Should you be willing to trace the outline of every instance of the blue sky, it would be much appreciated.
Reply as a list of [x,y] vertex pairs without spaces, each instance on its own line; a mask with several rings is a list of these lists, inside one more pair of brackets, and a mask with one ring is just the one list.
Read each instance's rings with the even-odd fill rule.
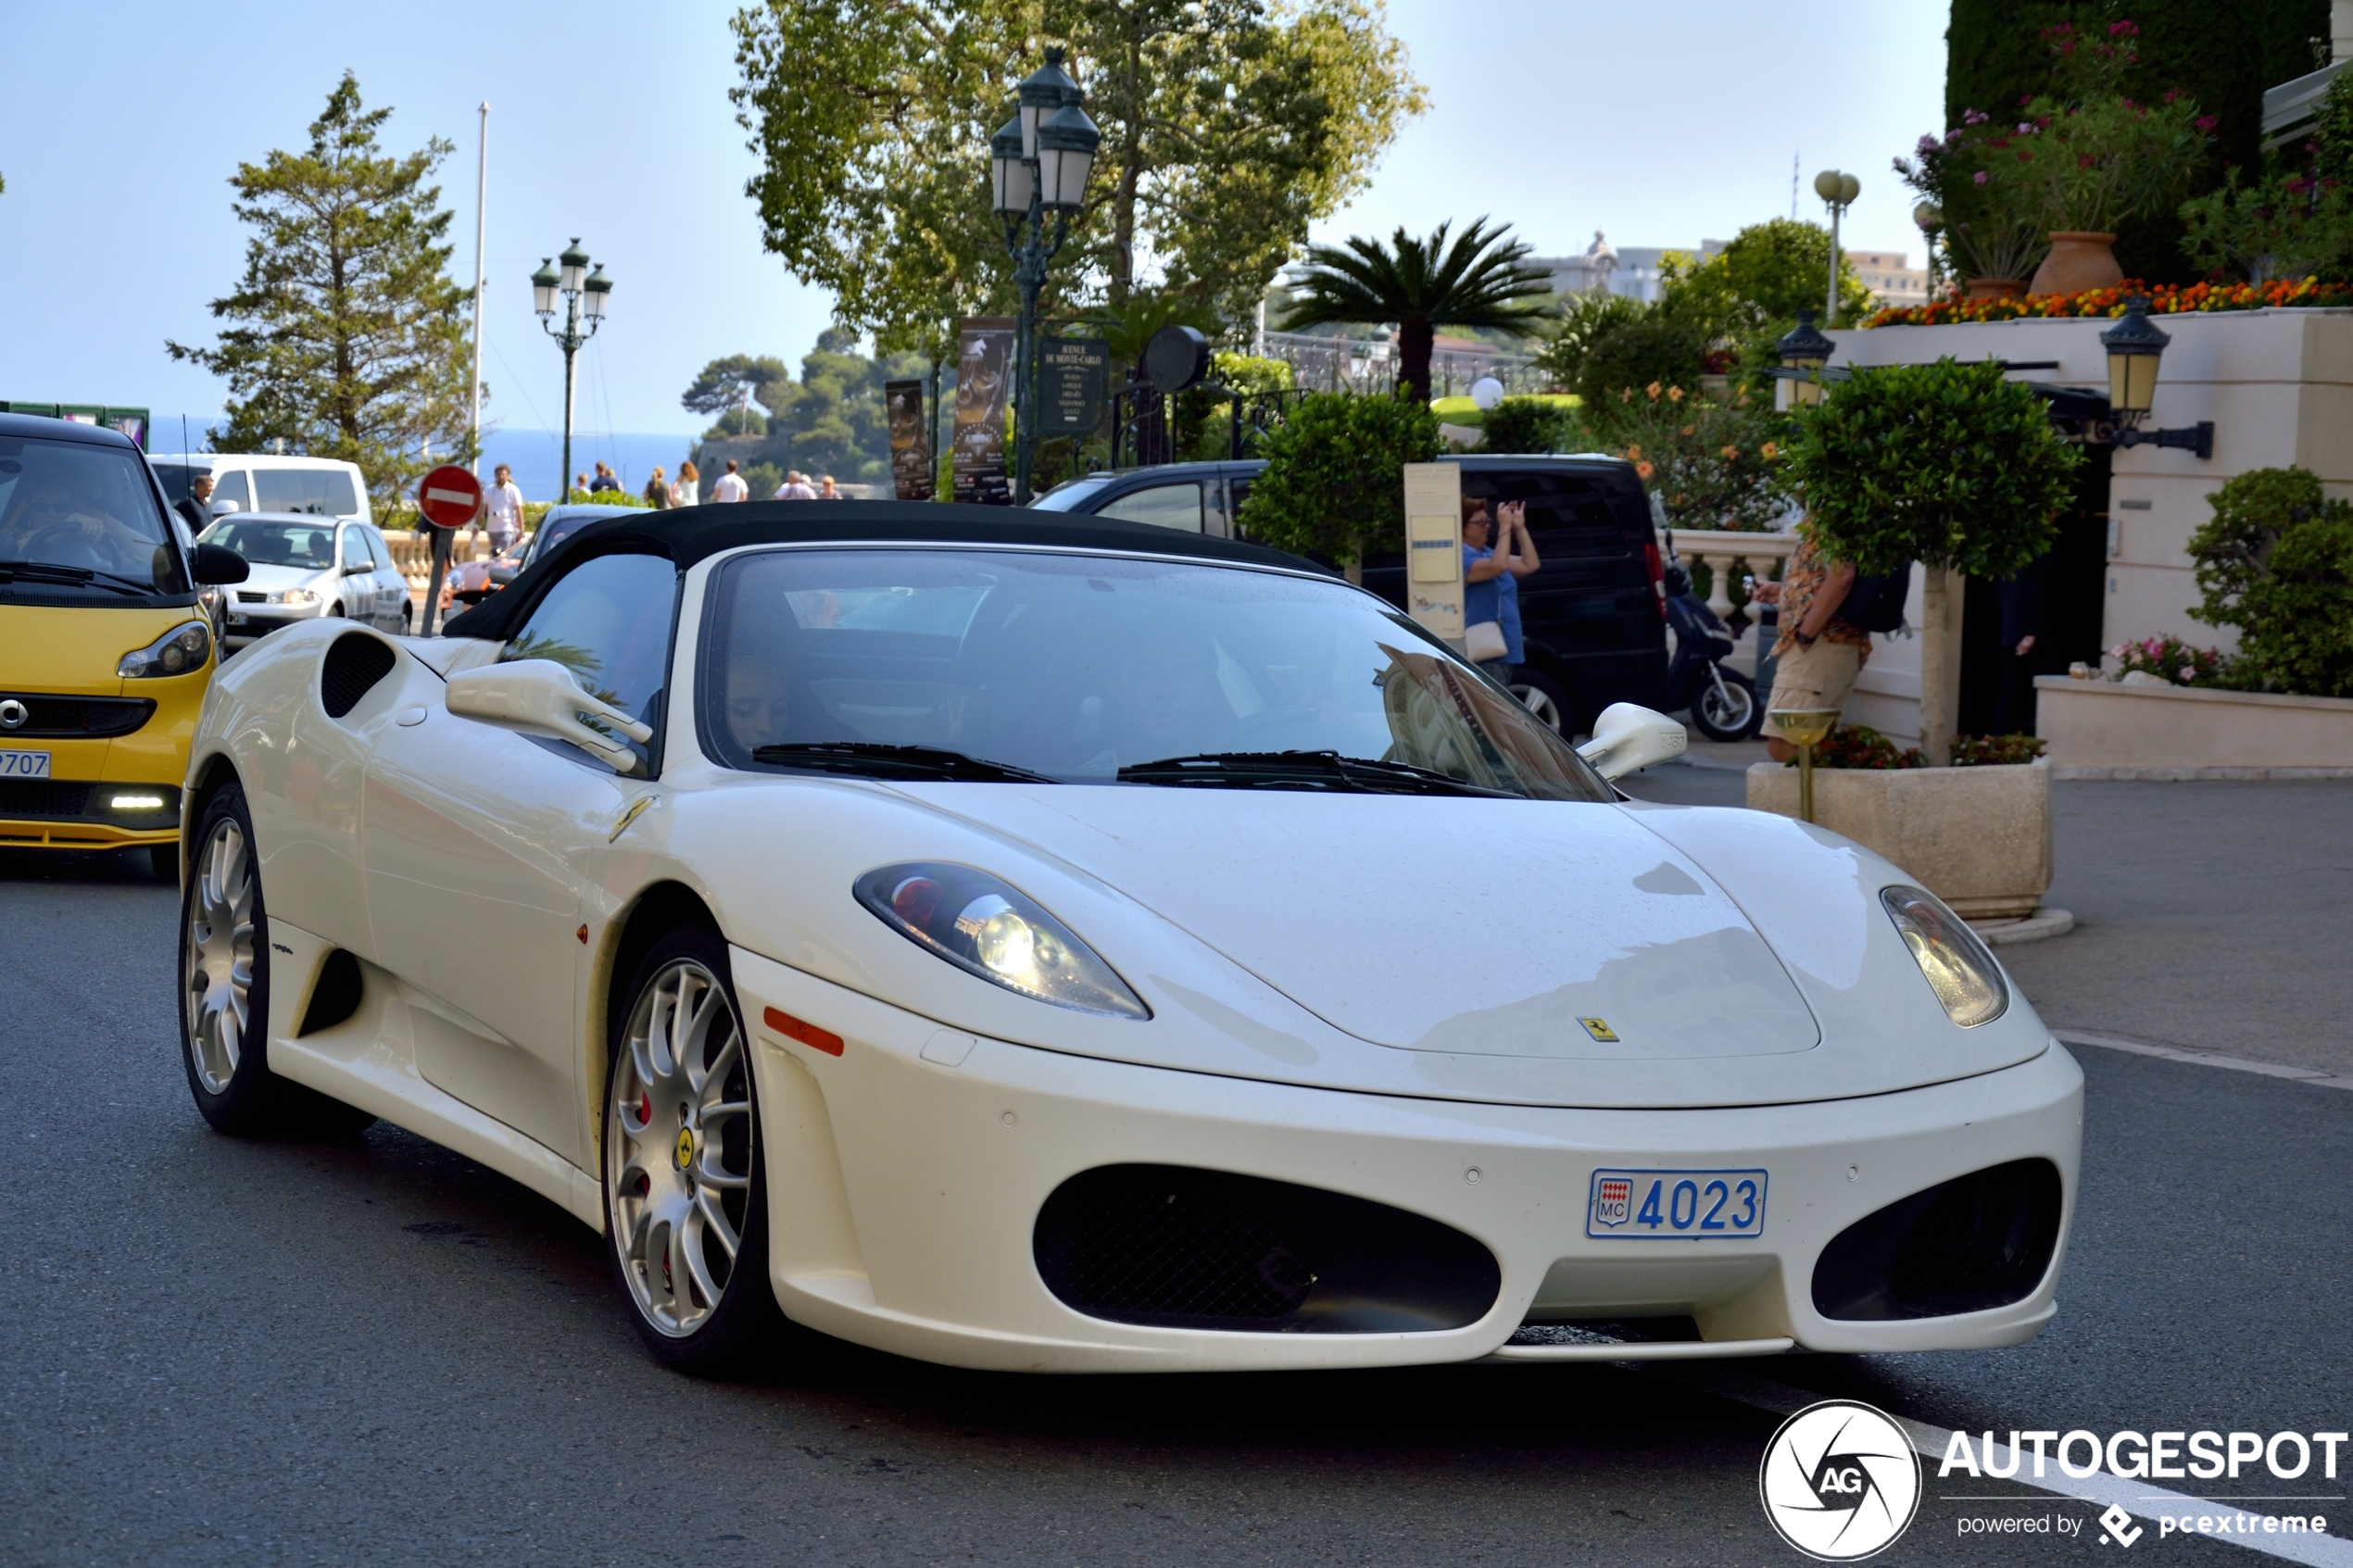
[[[472,281],[477,103],[491,101],[486,347],[491,417],[517,433],[559,422],[561,361],[530,313],[527,274],[576,233],[616,281],[610,324],[584,356],[579,429],[688,434],[701,423],[676,402],[697,368],[718,353],[805,353],[828,318],[828,302],[762,252],[743,182],[752,166],[724,93],[736,82],[726,3],[516,5],[505,0],[409,0],[396,9],[220,0],[217,5],[34,6],[7,6],[8,87],[0,116],[0,397],[148,405],[159,419],[211,417],[223,390],[212,377],[164,356],[162,340],[211,341],[207,302],[234,285],[244,247],[224,182],[238,161],[297,144],[342,69],[352,67],[371,105],[396,105],[385,142],[403,151],[436,133],[458,144],[442,175],[462,282]],[[1491,213],[1550,255],[1583,247],[1599,226],[1618,245],[1690,245],[1790,209],[1791,155],[1800,155],[1809,217],[1813,171],[1841,166],[1863,179],[1847,243],[1920,255],[1910,204],[1887,163],[1941,119],[1944,5],[1919,0],[1757,6],[1729,0],[1391,0],[1391,21],[1432,97],[1352,207],[1319,227],[1317,238]]]

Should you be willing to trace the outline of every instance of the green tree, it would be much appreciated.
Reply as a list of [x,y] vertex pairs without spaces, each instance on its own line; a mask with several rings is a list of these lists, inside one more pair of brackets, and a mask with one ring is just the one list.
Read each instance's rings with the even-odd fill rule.
[[761,211],[764,242],[797,277],[832,291],[843,320],[875,331],[882,344],[950,358],[956,317],[1012,309],[1012,279],[983,179],[989,134],[1011,114],[1013,83],[1038,65],[1045,42],[1063,42],[1103,138],[1088,199],[1053,276],[1051,309],[1101,298],[1116,308],[1147,282],[1141,257],[1159,269],[1162,281],[1239,320],[1318,219],[1360,189],[1397,127],[1425,106],[1375,0],[1307,0],[1280,11],[1260,0],[763,0],[733,19],[741,83],[732,95],[762,168],[746,186]]
[[2213,516],[2195,533],[2190,545],[2203,602],[2190,613],[2208,624],[2238,627],[2241,635],[2240,671],[2266,688],[2308,696],[2353,696],[2353,503],[2326,497],[2314,472],[2296,467],[2251,470],[2229,480],[2209,497]]
[[1294,276],[1290,308],[1282,325],[1288,331],[1316,324],[1397,323],[1400,395],[1427,402],[1435,331],[1441,325],[1522,329],[1544,314],[1532,301],[1549,297],[1549,274],[1523,264],[1531,247],[1507,237],[1509,225],[1491,228],[1481,217],[1449,243],[1451,222],[1441,223],[1426,241],[1397,228],[1387,248],[1377,240],[1353,236],[1343,246],[1310,245],[1305,269]]
[[[1778,218],[1743,229],[1720,252],[1705,257],[1672,252],[1661,261],[1662,315],[1694,328],[1712,340],[1743,340],[1794,320],[1799,309],[1820,311],[1826,300],[1831,246],[1829,231],[1816,223]],[[1870,295],[1842,250],[1839,295],[1841,320],[1852,322],[1869,309]]]
[[2082,453],[2060,439],[2030,386],[2007,380],[1999,361],[1959,362],[1948,357],[1932,364],[1859,369],[1830,387],[1822,404],[1804,420],[1788,455],[1787,477],[1802,491],[1817,540],[1827,556],[1871,574],[1897,571],[1915,559],[1928,567],[1922,610],[1921,679],[1923,746],[1932,765],[1944,765],[1955,725],[1958,674],[1959,602],[1954,573],[1994,579],[2012,575],[2049,548]]
[[1575,409],[1563,402],[1530,396],[1504,397],[1481,420],[1483,438],[1478,446],[1481,452],[1505,454],[1545,454],[1577,449],[1583,428]]
[[1604,335],[1650,317],[1655,307],[1650,303],[1606,291],[1592,290],[1567,295],[1560,301],[1554,329],[1532,361],[1532,367],[1550,378],[1552,385],[1571,391],[1579,384],[1588,357]]
[[383,153],[376,135],[391,109],[364,109],[357,79],[347,70],[309,129],[310,145],[299,154],[272,150],[260,165],[240,164],[232,180],[234,216],[250,226],[245,273],[233,293],[211,302],[210,313],[228,325],[213,348],[166,343],[172,358],[196,363],[230,383],[225,422],[208,433],[216,450],[256,451],[280,441],[292,453],[353,461],[366,474],[378,508],[388,509],[431,465],[472,460],[466,295],[447,275],[449,214],[429,178],[452,145],[438,137],[405,157]]
[[[708,362],[681,397],[682,406],[691,412],[722,416],[710,435],[765,434],[767,418],[786,406],[792,394],[790,374],[783,360],[777,357],[739,355],[722,357]],[[744,418],[752,403],[759,407],[751,418]]]
[[1352,583],[1361,583],[1361,564],[1366,555],[1403,549],[1403,464],[1434,460],[1439,445],[1436,417],[1421,397],[1326,393],[1307,395],[1283,424],[1264,437],[1260,449],[1268,465],[1252,487],[1238,519],[1249,538],[1281,548],[1319,553],[1340,564]]

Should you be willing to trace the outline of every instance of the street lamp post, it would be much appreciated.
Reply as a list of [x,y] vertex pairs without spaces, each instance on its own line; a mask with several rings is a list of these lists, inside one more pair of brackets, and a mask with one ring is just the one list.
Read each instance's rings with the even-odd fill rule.
[[1809,408],[1819,405],[1824,392],[1822,370],[1836,350],[1836,345],[1817,329],[1813,310],[1799,310],[1795,327],[1776,343],[1776,352],[1790,385],[1789,406]]
[[1831,216],[1831,242],[1825,320],[1833,328],[1838,322],[1838,283],[1841,256],[1840,221],[1843,213],[1859,195],[1859,180],[1855,175],[1835,170],[1824,170],[1817,175],[1814,185],[1818,194],[1828,206]]
[[2127,298],[2124,316],[2100,335],[2109,371],[2110,442],[2122,449],[2144,445],[2189,451],[2202,459],[2211,459],[2214,431],[2212,420],[2171,430],[2142,430],[2152,410],[2160,358],[2171,338],[2147,319],[2148,298],[2143,295]]
[[1021,302],[1016,347],[1014,414],[1016,443],[1014,505],[1026,505],[1030,498],[1038,434],[1037,391],[1038,300],[1051,262],[1066,239],[1070,222],[1083,208],[1085,191],[1101,133],[1082,110],[1083,92],[1062,67],[1064,50],[1053,45],[1046,50],[1046,64],[1019,84],[1017,114],[991,137],[991,198],[1001,223],[1008,257],[1014,264]]
[[1931,303],[1934,302],[1938,288],[1940,269],[1936,245],[1944,222],[1942,207],[1933,203],[1924,201],[1916,205],[1912,213],[1916,225],[1923,232],[1926,246],[1926,285]]
[[[575,360],[578,350],[594,336],[604,317],[611,284],[600,265],[589,273],[590,259],[575,236],[559,258],[543,258],[542,267],[532,275],[535,312],[547,332],[557,342],[564,356],[563,429],[558,501],[565,500],[570,494],[575,395]],[[564,320],[560,332],[551,324],[560,299]]]

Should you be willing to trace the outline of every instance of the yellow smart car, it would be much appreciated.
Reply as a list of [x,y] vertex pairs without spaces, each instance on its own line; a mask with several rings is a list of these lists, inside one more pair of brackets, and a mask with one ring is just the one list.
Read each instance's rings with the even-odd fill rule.
[[244,580],[246,566],[233,551],[195,544],[166,501],[142,453],[127,437],[109,430],[33,416],[0,414],[0,847],[72,849],[145,848],[158,875],[178,879],[181,795],[190,742],[216,659],[215,636],[198,602],[198,586]]

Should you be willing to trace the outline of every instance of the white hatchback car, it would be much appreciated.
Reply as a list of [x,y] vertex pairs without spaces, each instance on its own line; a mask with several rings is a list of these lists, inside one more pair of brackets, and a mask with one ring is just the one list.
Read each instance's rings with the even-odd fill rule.
[[224,668],[208,697],[187,776],[181,961],[184,1068],[200,1110],[225,1131],[386,1118],[535,1188],[600,1231],[644,1342],[673,1366],[724,1367],[797,1322],[895,1353],[999,1370],[1174,1371],[1986,1348],[2021,1342],[2049,1320],[2077,1186],[2082,1077],[1967,926],[1896,867],[1823,830],[1774,815],[1629,802],[1606,779],[1681,749],[1670,721],[1621,706],[1580,753],[1388,604],[1272,550],[1126,522],[978,507],[744,505],[594,522],[431,641],[316,622],[278,633]]
[[235,513],[218,519],[200,538],[236,550],[251,566],[250,577],[223,594],[223,644],[234,649],[284,625],[307,620],[342,618],[396,633],[408,632],[412,613],[409,586],[381,533],[371,524],[307,514]]

